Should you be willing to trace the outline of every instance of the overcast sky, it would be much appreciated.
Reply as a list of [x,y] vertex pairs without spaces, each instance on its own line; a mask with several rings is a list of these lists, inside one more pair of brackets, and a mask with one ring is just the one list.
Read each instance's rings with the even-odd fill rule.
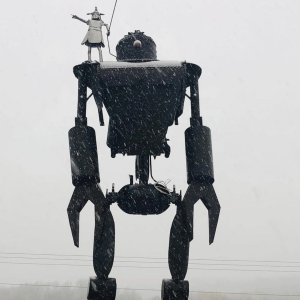
[[[204,259],[258,260],[299,262],[299,268],[270,267],[196,266],[205,269],[239,269],[240,271],[189,270],[187,276],[191,290],[300,294],[300,265],[299,210],[300,148],[299,135],[300,89],[300,2],[296,0],[187,0],[183,1],[159,0],[119,0],[112,25],[110,42],[113,52],[118,41],[130,31],[137,29],[152,37],[156,43],[159,60],[184,60],[200,65],[203,71],[200,81],[201,111],[205,125],[211,127],[215,172],[215,188],[222,208],[215,242],[208,246],[208,222],[207,211],[200,201],[196,204],[194,238],[191,244],[190,257]],[[0,129],[1,142],[0,153],[0,252],[17,252],[92,255],[94,218],[92,204],[88,203],[80,215],[80,249],[73,245],[66,209],[73,191],[71,176],[67,132],[74,124],[77,102],[77,81],[71,68],[87,59],[87,47],[80,44],[88,28],[85,24],[70,18],[73,13],[87,20],[97,4],[99,11],[105,14],[103,21],[109,23],[114,4],[113,0],[100,1],[80,0],[52,1],[16,0],[3,4],[0,14],[0,83],[1,106]],[[116,256],[167,257],[170,226],[175,213],[175,206],[160,216],[133,216],[125,214],[114,204],[112,210],[116,225]],[[114,182],[117,190],[129,182],[128,174],[134,174],[134,157],[110,158],[110,151],[106,144],[108,117],[105,111],[105,127],[100,127],[95,103],[91,97],[88,106],[88,124],[96,129],[98,146],[101,186],[104,191]],[[95,275],[91,267],[0,264],[0,282],[22,283],[39,281],[73,281]],[[189,100],[186,99],[185,111],[179,120],[180,125],[171,127],[167,136],[170,140],[171,156],[167,159],[160,157],[154,162],[153,171],[155,178],[169,180],[185,193],[187,187],[184,142],[184,131],[189,125]],[[168,269],[119,268],[114,267],[110,277],[117,277],[118,287],[160,289],[162,278],[171,278]],[[103,51],[104,60],[114,60],[105,47]],[[1,262],[26,262],[20,259],[4,259],[1,253]],[[267,272],[264,270],[283,271],[294,270],[299,272]],[[93,59],[98,59],[97,51],[93,50]],[[272,263],[274,267],[288,264]],[[242,271],[248,269],[265,271]],[[251,264],[246,262],[234,262],[241,264]]]

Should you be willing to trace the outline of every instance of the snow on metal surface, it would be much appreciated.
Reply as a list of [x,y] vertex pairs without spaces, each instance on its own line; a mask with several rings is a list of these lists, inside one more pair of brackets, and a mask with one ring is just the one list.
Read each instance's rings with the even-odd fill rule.
[[100,64],[100,68],[102,69],[121,68],[139,68],[143,67],[145,68],[150,67],[155,68],[168,67],[181,67],[183,62],[172,60],[168,61],[160,61],[140,62],[101,62]]

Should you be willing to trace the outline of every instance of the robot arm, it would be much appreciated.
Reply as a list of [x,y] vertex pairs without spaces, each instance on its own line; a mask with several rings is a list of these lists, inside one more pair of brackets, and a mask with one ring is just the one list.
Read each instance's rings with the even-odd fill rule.
[[82,19],[75,15],[72,15],[72,18],[76,19],[84,23],[88,24],[88,21],[86,21],[83,19]]
[[95,213],[100,217],[101,223],[104,211],[105,203],[105,198],[98,183],[100,182],[98,163],[98,158],[95,132],[92,127],[87,126],[86,110],[87,94],[87,87],[85,82],[85,78],[81,77],[78,81],[78,103],[77,116],[75,119],[75,126],[69,130],[69,142],[72,177],[72,182],[75,188],[67,210],[71,229],[75,246],[79,247],[79,214],[89,199],[95,206]]
[[212,151],[211,136],[210,129],[207,127],[202,125],[202,119],[200,116],[200,110],[198,84],[198,80],[201,74],[201,69],[197,66],[193,64],[187,64],[188,82],[191,93],[190,97],[191,103],[191,117],[190,122],[191,126],[185,131],[186,157],[187,165],[187,181],[189,186],[183,200],[183,206],[186,216],[189,239],[191,241],[193,238],[193,219],[194,205],[200,198],[208,210],[209,218],[209,243],[213,243],[220,211],[220,206],[215,192],[213,187],[214,177]]

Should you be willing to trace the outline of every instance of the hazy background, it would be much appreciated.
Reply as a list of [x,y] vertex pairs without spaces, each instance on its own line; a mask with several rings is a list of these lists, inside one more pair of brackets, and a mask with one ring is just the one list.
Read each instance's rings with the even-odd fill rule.
[[[160,0],[119,0],[112,25],[110,43],[114,53],[116,44],[127,32],[139,29],[153,38],[157,45],[158,58],[162,60],[186,60],[200,65],[203,70],[200,82],[201,110],[204,122],[212,131],[215,172],[215,187],[222,209],[214,245],[208,246],[208,220],[206,208],[199,202],[195,209],[195,230],[190,252],[191,259],[209,259],[213,260],[191,260],[190,268],[187,275],[191,291],[265,293],[274,294],[300,294],[299,184],[300,174],[299,162],[300,60],[300,2],[291,0],[190,0],[182,1]],[[91,265],[90,261],[64,260],[77,258],[69,256],[33,256],[14,253],[81,255],[78,259],[88,259],[92,255],[94,219],[92,203],[88,203],[80,215],[80,249],[76,248],[73,244],[66,211],[73,189],[71,178],[67,132],[74,125],[77,103],[77,81],[72,72],[73,66],[87,60],[87,47],[80,44],[89,26],[71,18],[73,13],[87,20],[96,4],[106,23],[110,21],[114,1],[69,0],[63,1],[17,1],[5,2],[0,12],[0,80],[1,84],[0,151],[0,279],[0,283],[75,282],[95,275],[92,266],[69,266],[56,264],[72,264]],[[118,287],[160,290],[162,278],[171,278],[166,263],[167,254],[170,226],[175,213],[175,206],[160,216],[128,216],[113,204],[112,209],[116,225],[116,262],[110,276],[117,278]],[[98,144],[101,186],[104,191],[114,182],[117,190],[129,182],[128,174],[134,174],[134,158],[118,156],[113,160],[106,144],[108,117],[105,111],[105,127],[100,127],[94,99],[90,98],[88,106],[88,124],[96,129]],[[184,193],[187,187],[184,142],[184,130],[189,126],[190,106],[186,98],[185,111],[179,121],[180,125],[171,127],[167,136],[170,140],[171,158],[160,157],[154,162],[153,171],[155,178],[162,180],[170,179]],[[140,291],[146,299],[159,295],[159,291]],[[103,50],[104,60],[115,60],[108,54],[107,47]],[[97,51],[93,50],[93,59],[98,59]],[[133,260],[127,257],[147,257]],[[252,261],[281,261],[268,263]],[[45,257],[58,260],[36,259]],[[128,263],[122,261],[141,261]]]

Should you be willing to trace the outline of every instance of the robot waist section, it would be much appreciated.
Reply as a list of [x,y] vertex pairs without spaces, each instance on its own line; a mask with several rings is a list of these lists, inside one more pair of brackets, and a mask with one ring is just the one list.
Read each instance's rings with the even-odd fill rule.
[[163,193],[152,184],[142,185],[144,184],[134,184],[132,185],[125,185],[119,192],[115,193],[115,192],[107,194],[107,198],[109,202],[117,202],[118,206],[125,212],[129,214],[137,214],[141,215],[156,214],[160,214],[168,209],[171,203],[178,204],[181,200],[181,196],[174,192],[169,194]]
[[107,140],[107,144],[115,154],[120,153],[131,155],[151,155],[158,156],[163,153],[168,154],[169,150],[166,139],[166,135],[168,127],[161,124],[155,120],[147,119],[142,120],[137,119],[133,119],[123,122],[119,118],[114,119],[110,118]]

